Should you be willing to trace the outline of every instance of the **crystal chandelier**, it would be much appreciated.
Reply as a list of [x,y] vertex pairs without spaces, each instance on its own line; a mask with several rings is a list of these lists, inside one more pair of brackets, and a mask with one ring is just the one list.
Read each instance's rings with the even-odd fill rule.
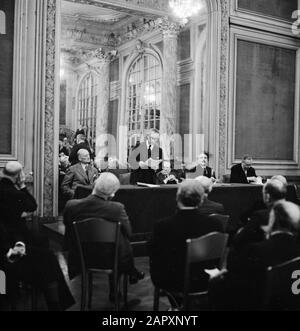
[[203,2],[200,0],[169,0],[169,5],[173,12],[173,13],[176,17],[180,19],[181,23],[185,24],[188,22],[188,18],[189,18],[197,14],[201,10],[203,6]]

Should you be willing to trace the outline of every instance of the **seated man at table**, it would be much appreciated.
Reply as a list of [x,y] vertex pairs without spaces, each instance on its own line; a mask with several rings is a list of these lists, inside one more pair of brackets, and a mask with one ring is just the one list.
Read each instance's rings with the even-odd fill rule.
[[53,253],[47,247],[47,243],[42,242],[42,237],[39,238],[28,229],[24,221],[21,217],[24,212],[34,212],[37,207],[35,199],[28,191],[25,184],[25,176],[22,165],[18,162],[8,162],[3,171],[0,182],[0,270],[5,271],[7,278],[7,288],[9,296],[13,296],[17,287],[18,281],[23,281],[41,290],[45,297],[49,310],[61,310],[66,309],[75,303],[63,275],[57,260]]
[[63,194],[66,198],[71,199],[74,197],[75,192],[78,185],[92,185],[98,176],[98,171],[95,167],[91,165],[90,153],[86,149],[82,149],[78,151],[78,155],[79,163],[72,166],[67,170],[66,174],[62,183],[61,188]]
[[[82,221],[91,218],[100,218],[112,222],[121,222],[120,255],[120,271],[129,273],[130,283],[133,284],[144,277],[144,273],[137,270],[134,265],[134,261],[132,249],[130,242],[131,231],[131,225],[124,206],[120,203],[112,201],[111,200],[120,187],[120,183],[117,177],[110,173],[102,173],[95,183],[93,191],[91,195],[84,199],[78,200],[72,200],[67,203],[64,213],[64,223],[66,227],[65,240],[70,253],[68,261],[69,269],[69,273],[71,278],[75,277],[79,272],[79,260],[73,235],[72,224],[75,222]],[[97,251],[94,251],[92,257],[92,263],[97,265]],[[112,301],[113,291],[111,287],[110,298]]]
[[203,188],[205,193],[203,203],[199,209],[201,215],[206,216],[208,216],[212,214],[225,214],[224,206],[222,204],[208,199],[208,196],[211,192],[213,188],[213,183],[212,179],[204,176],[201,176],[195,179],[199,181]]
[[[204,190],[201,184],[195,180],[188,180],[180,184],[177,194],[177,200],[178,210],[175,215],[157,222],[154,226],[152,237],[150,244],[150,271],[152,280],[155,286],[171,291],[183,291],[186,250],[186,240],[192,238],[197,238],[212,232],[223,232],[223,226],[219,221],[214,219],[210,220],[200,214],[199,209],[204,201]],[[204,272],[204,266],[197,266],[192,277],[191,288],[202,290],[207,289],[209,276]]]
[[[297,238],[300,228],[300,210],[298,206],[290,202],[282,200],[274,205],[271,211],[267,226],[263,227],[265,234],[265,239],[258,243],[252,243],[245,246],[239,253],[238,257],[234,260],[228,260],[228,272],[224,271],[216,278],[211,282],[210,295],[214,303],[215,309],[246,310],[256,310],[261,308],[265,287],[266,271],[268,267],[279,265],[295,258],[300,254]],[[284,309],[287,307],[278,306],[267,308]],[[282,304],[277,301],[276,304]]]
[[230,182],[233,183],[248,184],[252,182],[256,182],[256,178],[257,178],[255,170],[252,166],[253,162],[253,158],[249,155],[245,155],[243,158],[242,163],[236,165],[232,167],[231,172]]
[[130,182],[134,185],[139,182],[149,184],[156,184],[156,177],[157,173],[163,169],[163,152],[159,145],[159,140],[160,138],[158,130],[152,130],[148,136],[146,141],[139,144],[132,150],[129,156],[128,162],[131,169],[132,170]]
[[200,176],[204,176],[212,179],[215,180],[216,176],[214,170],[208,166],[209,156],[208,158],[208,153],[202,153],[197,157],[197,161],[196,162],[186,166],[185,171],[185,177],[188,179],[194,179]]

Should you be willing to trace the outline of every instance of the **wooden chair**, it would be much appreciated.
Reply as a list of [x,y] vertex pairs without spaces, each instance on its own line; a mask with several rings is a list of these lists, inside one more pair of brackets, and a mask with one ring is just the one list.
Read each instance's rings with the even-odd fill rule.
[[224,232],[228,231],[227,230],[230,217],[229,215],[214,214],[210,214],[212,215],[209,215],[209,218],[218,220],[221,224],[222,222]]
[[295,295],[292,290],[292,286],[296,279],[294,281],[292,278],[293,273],[298,270],[300,270],[300,257],[291,260],[277,266],[269,267],[266,273],[266,289],[263,302],[262,310],[300,310],[300,295]]
[[186,258],[184,276],[184,287],[183,292],[171,292],[166,289],[155,288],[154,299],[154,311],[159,311],[159,300],[162,293],[166,293],[171,300],[174,306],[177,306],[178,310],[180,308],[174,297],[178,296],[183,298],[183,310],[186,311],[188,310],[189,297],[208,295],[208,291],[196,292],[190,292],[190,272],[192,263],[198,263],[219,260],[219,266],[220,270],[223,267],[226,248],[229,235],[220,233],[212,233],[196,239],[188,239],[186,242],[187,247],[186,250]]
[[[92,300],[93,278],[93,273],[98,272],[103,272],[107,274],[113,275],[115,305],[115,309],[119,311],[120,304],[118,295],[120,284],[120,279],[118,270],[119,258],[119,247],[121,223],[112,222],[102,219],[91,218],[80,222],[75,222],[73,223],[78,251],[80,256],[80,260],[82,275],[82,284],[81,307],[82,312],[86,309],[87,293],[88,290],[88,308],[91,309]],[[109,269],[107,266],[107,261],[97,261],[97,268],[93,268],[89,266],[87,253],[85,247],[89,244],[109,244],[112,250],[113,260],[110,264]],[[125,307],[127,307],[127,294],[128,276],[123,274],[123,294]]]

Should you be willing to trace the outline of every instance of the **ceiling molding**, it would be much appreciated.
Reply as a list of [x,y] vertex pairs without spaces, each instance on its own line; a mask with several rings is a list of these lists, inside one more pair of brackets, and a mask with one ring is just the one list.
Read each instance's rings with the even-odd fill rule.
[[125,13],[136,16],[143,15],[163,16],[169,14],[169,8],[167,0],[63,0],[68,2],[92,5],[101,7]]

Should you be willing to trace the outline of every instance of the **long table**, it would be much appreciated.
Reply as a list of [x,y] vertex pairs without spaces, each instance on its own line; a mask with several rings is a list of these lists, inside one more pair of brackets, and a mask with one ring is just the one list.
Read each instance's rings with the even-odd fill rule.
[[[176,199],[177,185],[167,185],[156,188],[147,188],[135,186],[122,186],[115,196],[115,200],[124,204],[132,225],[133,233],[142,235],[152,232],[154,223],[162,218],[170,216],[174,214],[176,209]],[[262,200],[262,185],[221,184],[216,184],[208,198],[212,200],[223,204],[227,214],[231,216],[229,225],[230,231],[234,232],[240,226],[240,217],[251,210],[258,202]],[[91,193],[92,187],[88,186],[78,186],[75,195],[76,199],[86,198]],[[288,188],[288,200],[295,202],[297,198],[295,187],[291,185]]]

